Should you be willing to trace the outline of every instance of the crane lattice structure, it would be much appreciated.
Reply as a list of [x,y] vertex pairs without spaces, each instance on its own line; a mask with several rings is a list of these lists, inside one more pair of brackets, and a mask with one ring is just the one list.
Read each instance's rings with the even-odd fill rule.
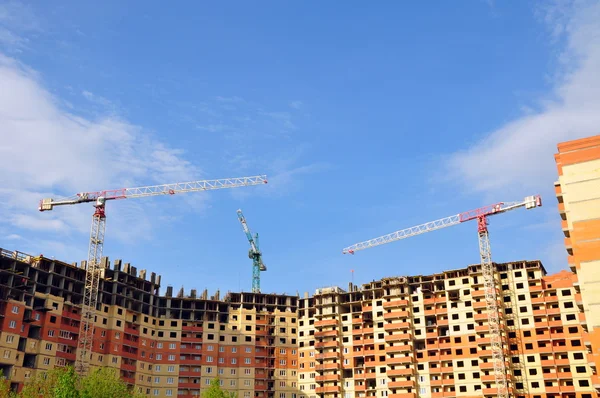
[[455,225],[477,219],[480,257],[485,290],[486,306],[491,339],[491,344],[495,378],[498,398],[508,398],[508,387],[502,337],[500,326],[500,315],[498,307],[495,271],[492,261],[490,240],[488,230],[488,217],[523,207],[530,209],[542,206],[540,195],[526,197],[523,201],[511,202],[502,202],[426,223],[398,231],[373,239],[358,243],[342,250],[344,254],[353,254],[357,251],[366,249]]
[[253,237],[247,225],[246,220],[240,208],[237,211],[238,218],[240,222],[248,240],[250,244],[250,247],[248,255],[253,261],[252,288],[252,293],[260,293],[260,272],[266,271],[267,269],[262,260],[262,254],[259,249],[259,240],[258,233]]
[[100,267],[104,244],[106,220],[105,207],[107,201],[112,200],[137,198],[195,192],[251,186],[268,183],[265,175],[257,176],[197,181],[110,190],[79,193],[71,197],[56,199],[43,199],[39,206],[39,211],[51,211],[55,206],[72,205],[86,203],[94,203],[95,210],[92,219],[88,256],[86,267],[85,284],[78,343],[78,354],[75,367],[78,373],[86,374],[88,370],[94,335],[94,320],[97,304],[100,277],[102,271]]

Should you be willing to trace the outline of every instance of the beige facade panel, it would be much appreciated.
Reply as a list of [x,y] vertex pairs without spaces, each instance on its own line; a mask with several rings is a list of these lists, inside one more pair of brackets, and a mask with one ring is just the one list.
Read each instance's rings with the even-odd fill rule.
[[578,277],[580,281],[580,287],[582,300],[585,311],[585,316],[589,326],[593,329],[600,327],[600,260],[585,263],[578,272]]

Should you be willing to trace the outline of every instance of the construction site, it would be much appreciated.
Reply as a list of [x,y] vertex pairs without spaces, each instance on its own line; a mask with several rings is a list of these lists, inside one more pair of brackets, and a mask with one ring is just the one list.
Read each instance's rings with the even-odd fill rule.
[[44,199],[39,209],[46,212],[56,206],[94,203],[88,260],[70,264],[53,259],[0,248],[0,369],[17,392],[33,377],[55,367],[73,366],[81,374],[99,366],[117,368],[123,380],[139,393],[154,397],[199,397],[216,376],[224,389],[236,392],[240,398],[492,397],[545,398],[590,398],[600,396],[600,333],[600,239],[600,135],[559,144],[555,157],[558,177],[555,188],[569,268],[549,276],[539,259],[495,263],[492,257],[487,218],[520,209],[535,209],[543,204],[537,194],[516,202],[502,202],[398,231],[346,247],[342,252],[350,256],[363,250],[471,221],[479,239],[480,263],[426,275],[399,275],[359,285],[325,287],[304,295],[266,294],[261,291],[260,274],[266,270],[257,236],[251,233],[241,209],[237,215],[247,239],[253,272],[252,292],[173,291],[172,286],[161,287],[161,276],[103,256],[105,201],[266,184],[266,175],[86,193],[60,200]]

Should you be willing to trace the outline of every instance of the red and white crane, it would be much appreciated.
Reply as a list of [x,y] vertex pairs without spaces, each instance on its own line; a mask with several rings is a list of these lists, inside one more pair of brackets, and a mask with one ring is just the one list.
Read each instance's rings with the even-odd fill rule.
[[508,398],[508,390],[502,336],[500,328],[500,317],[498,307],[496,285],[494,274],[494,268],[491,256],[491,249],[487,225],[488,217],[523,207],[530,209],[542,206],[542,204],[540,195],[526,197],[523,201],[513,202],[502,202],[465,212],[394,232],[377,238],[355,244],[343,249],[343,254],[353,254],[357,251],[362,250],[429,232],[477,219],[480,256],[485,292],[487,314],[491,338],[491,344],[495,379],[497,387],[497,397],[502,398]]
[[121,189],[79,193],[71,197],[56,199],[44,199],[40,202],[39,211],[51,211],[55,206],[72,205],[84,203],[94,203],[95,211],[92,218],[92,222],[84,289],[76,366],[77,371],[82,374],[87,373],[92,348],[94,329],[94,316],[97,306],[99,283],[101,272],[100,264],[103,250],[106,220],[105,207],[107,201],[111,200],[137,198],[214,190],[259,185],[267,183],[266,175],[259,176],[206,180]]

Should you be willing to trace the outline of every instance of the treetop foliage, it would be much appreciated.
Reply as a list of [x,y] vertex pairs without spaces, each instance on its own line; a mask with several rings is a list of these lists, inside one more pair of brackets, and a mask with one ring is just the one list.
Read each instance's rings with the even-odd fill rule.
[[202,393],[202,398],[236,398],[237,394],[234,392],[229,392],[222,389],[220,385],[220,379],[217,377],[212,380],[210,386],[207,390]]
[[118,370],[111,368],[99,368],[91,370],[86,376],[82,377],[77,374],[72,367],[53,369],[36,377],[25,385],[20,393],[15,393],[10,390],[10,382],[0,374],[0,398],[104,398],[108,397],[115,398],[137,398],[141,396],[134,393],[119,377]]

